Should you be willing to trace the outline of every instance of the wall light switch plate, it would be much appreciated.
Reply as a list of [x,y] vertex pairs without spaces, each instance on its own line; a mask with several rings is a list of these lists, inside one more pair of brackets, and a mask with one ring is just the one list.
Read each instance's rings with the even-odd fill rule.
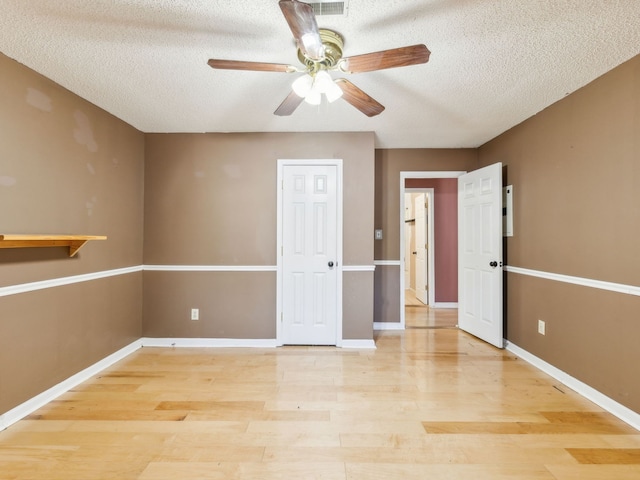
[[199,309],[197,308],[192,308],[191,311],[191,320],[199,320]]
[[541,320],[538,320],[538,333],[542,335],[546,335],[546,325],[545,321]]

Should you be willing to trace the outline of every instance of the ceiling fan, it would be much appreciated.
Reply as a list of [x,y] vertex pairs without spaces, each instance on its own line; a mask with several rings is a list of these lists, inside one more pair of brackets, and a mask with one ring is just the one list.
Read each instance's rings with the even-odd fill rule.
[[386,108],[348,80],[343,78],[333,80],[328,72],[333,71],[344,73],[358,73],[426,63],[429,59],[430,52],[425,45],[421,44],[348,57],[342,57],[344,42],[342,36],[335,31],[318,28],[312,5],[296,0],[280,0],[279,5],[297,44],[299,59],[303,66],[299,67],[283,64],[214,59],[209,59],[208,64],[215,69],[226,69],[270,72],[305,73],[293,82],[292,91],[274,112],[277,116],[290,116],[303,101],[315,105],[320,104],[323,93],[330,102],[340,97],[369,117],[377,116]]

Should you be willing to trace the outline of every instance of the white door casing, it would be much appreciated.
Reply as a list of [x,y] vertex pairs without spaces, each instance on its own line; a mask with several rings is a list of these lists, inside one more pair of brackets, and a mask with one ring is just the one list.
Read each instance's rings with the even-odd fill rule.
[[504,348],[503,329],[503,298],[502,217],[502,163],[497,163],[458,177],[458,206],[459,268],[458,281],[459,327],[477,337],[499,348]]
[[280,314],[278,319],[277,338],[279,344],[330,345],[341,345],[341,331],[341,229],[340,178],[338,161],[332,164],[288,161],[279,161],[279,177],[280,189],[278,214],[279,244],[278,273],[278,310]]
[[426,202],[427,196],[423,193],[416,195],[414,202],[415,224],[415,249],[416,253],[415,270],[416,286],[415,290],[416,298],[424,304],[429,304],[428,287],[429,289],[427,271],[428,265],[427,248],[427,233]]
[[435,243],[434,239],[435,235],[435,219],[434,215],[435,195],[435,188],[429,188],[426,193],[427,203],[427,208],[425,213],[427,225],[426,227],[427,233],[427,239],[426,243],[428,247],[426,252],[427,264],[426,273],[427,271],[428,299],[428,303],[431,307],[435,307]]
[[[404,278],[405,284],[409,289],[410,284],[411,270],[411,266],[410,255],[406,255],[404,259]],[[409,223],[405,223],[404,227],[405,231],[405,252],[411,252],[410,246],[411,242],[411,226]]]
[[412,195],[408,193],[404,195],[404,214],[402,226],[404,230],[404,252],[408,253],[404,257],[404,284],[406,289],[411,289],[411,257],[410,253],[414,226],[412,222],[414,221],[413,207],[413,203],[411,199]]

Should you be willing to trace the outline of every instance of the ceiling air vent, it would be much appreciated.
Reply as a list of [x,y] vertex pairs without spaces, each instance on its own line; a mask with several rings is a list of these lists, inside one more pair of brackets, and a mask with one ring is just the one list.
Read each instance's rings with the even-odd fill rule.
[[321,1],[310,2],[310,3],[316,16],[326,16],[331,15],[346,16],[348,11],[348,0],[340,1],[325,1],[319,0]]

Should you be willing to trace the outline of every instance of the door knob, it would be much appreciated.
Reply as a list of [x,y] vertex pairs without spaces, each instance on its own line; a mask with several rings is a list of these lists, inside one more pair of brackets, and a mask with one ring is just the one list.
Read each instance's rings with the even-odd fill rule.
[[493,268],[496,268],[498,266],[498,262],[496,261],[492,261],[488,264]]
[[331,269],[334,265],[334,262],[333,261],[329,261],[328,264],[328,265]]

